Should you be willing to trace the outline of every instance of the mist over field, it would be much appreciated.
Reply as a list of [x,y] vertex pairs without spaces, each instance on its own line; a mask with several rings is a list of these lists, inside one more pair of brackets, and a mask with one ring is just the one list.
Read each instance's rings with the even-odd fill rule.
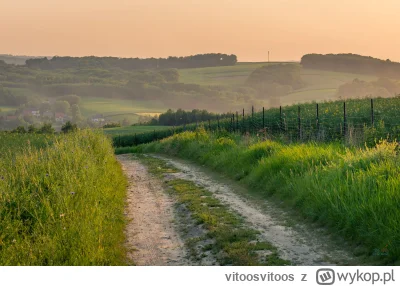
[[[387,266],[400,265],[400,144],[400,112],[399,1],[347,0],[250,1],[240,0],[136,0],[0,1],[0,266],[95,266],[99,265],[156,266]],[[145,272],[132,270],[134,283]],[[153,275],[165,284],[168,276]],[[210,277],[202,274],[196,282]]]
[[283,106],[314,101],[321,102],[328,100],[371,97],[392,97],[400,92],[399,75],[399,63],[351,54],[327,55],[308,54],[303,57],[299,63],[293,62],[281,63],[277,62],[247,63],[238,62],[237,56],[220,53],[178,57],[140,59],[136,58],[90,57],[75,58],[69,57],[36,58],[3,56],[0,62],[0,129],[13,129],[20,125],[39,124],[46,122],[60,123],[70,120],[82,126],[93,126],[93,118],[101,117],[101,122],[118,122],[126,125],[149,120],[153,117],[170,109],[180,109],[187,110],[198,109],[216,113],[236,112],[244,109],[247,113],[253,105],[257,109]]

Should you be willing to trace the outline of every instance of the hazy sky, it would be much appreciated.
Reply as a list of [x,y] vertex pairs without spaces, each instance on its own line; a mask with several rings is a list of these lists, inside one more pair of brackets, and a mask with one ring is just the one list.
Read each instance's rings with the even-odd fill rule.
[[133,57],[156,57],[179,56],[210,52],[233,53],[237,55],[240,61],[262,61],[267,59],[267,51],[271,51],[271,60],[299,60],[304,53],[336,53],[349,52],[400,61],[400,0],[394,0],[0,0],[0,53],[6,53],[24,55],[60,55],[82,56],[87,55]]

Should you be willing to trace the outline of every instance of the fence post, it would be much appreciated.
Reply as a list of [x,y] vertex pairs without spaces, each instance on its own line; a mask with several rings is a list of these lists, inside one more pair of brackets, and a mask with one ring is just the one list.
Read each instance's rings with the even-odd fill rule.
[[371,97],[371,124],[373,128],[374,126],[374,109],[373,100]]
[[211,128],[210,119],[208,119],[209,130],[211,133]]
[[301,117],[300,110],[300,106],[298,106],[298,137],[300,141],[301,139]]
[[282,110],[282,106],[280,106],[280,116],[279,131],[282,132],[283,130],[283,125]]
[[262,117],[263,123],[262,125],[264,130],[265,126],[265,109],[263,106],[263,119]]
[[242,133],[245,133],[245,129],[244,118],[244,109],[243,107],[242,120]]
[[236,132],[239,132],[238,117],[238,111],[236,111]]
[[219,133],[220,129],[219,116],[220,115],[217,115],[217,124],[218,122],[217,126],[218,128],[217,130]]
[[317,133],[317,137],[319,134],[319,105],[317,102],[316,107],[316,123]]
[[231,127],[233,133],[234,131],[235,133],[235,117],[233,112],[232,114],[232,118],[231,116],[232,123],[232,127],[231,125],[232,129]]
[[343,125],[344,123],[343,128],[343,136],[345,140],[346,137],[346,132],[347,132],[346,128],[347,130],[346,125],[347,120],[346,111],[346,103],[344,100],[343,105],[343,118],[344,116],[343,120],[344,118]]
[[251,125],[251,129],[250,127],[251,131],[250,133],[252,133],[254,132],[254,107],[252,104],[252,114]]

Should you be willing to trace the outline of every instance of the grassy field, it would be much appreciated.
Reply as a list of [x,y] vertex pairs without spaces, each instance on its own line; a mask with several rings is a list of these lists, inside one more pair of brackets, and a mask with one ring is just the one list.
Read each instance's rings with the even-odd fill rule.
[[126,126],[128,127],[108,128],[104,129],[104,133],[116,136],[114,135],[124,135],[129,134],[131,135],[137,133],[137,134],[141,133],[157,131],[164,130],[165,130],[172,127],[169,126]]
[[125,190],[127,182],[118,163],[113,155],[113,151],[109,140],[102,134],[89,131],[81,131],[67,135],[10,134],[0,133],[0,265],[126,265],[124,242],[125,219],[123,214],[125,203]]
[[[336,92],[338,87],[346,82],[350,82],[356,78],[367,81],[377,80],[377,77],[367,75],[336,72],[308,69],[301,69],[301,76],[306,85],[304,88],[295,91],[279,99],[281,105],[288,105],[316,101],[334,100],[337,99]],[[180,80],[185,83],[191,83],[205,85],[240,86],[244,84],[248,76],[256,69],[264,65],[272,65],[278,63],[239,63],[235,66],[188,69],[180,70],[181,77]]]
[[270,198],[285,202],[288,208],[293,209],[302,217],[325,226],[355,245],[355,251],[381,263],[400,265],[400,223],[398,219],[398,205],[400,201],[398,173],[400,161],[397,151],[397,143],[382,142],[373,148],[348,148],[338,144],[318,144],[312,143],[287,145],[270,141],[262,141],[257,137],[242,137],[238,135],[214,135],[199,129],[197,132],[187,132],[175,135],[163,140],[139,146],[130,150],[134,152],[152,152],[163,153],[193,160],[244,184],[254,196],[261,198]]
[[110,115],[126,113],[126,114],[133,113],[156,113],[163,112],[167,109],[160,102],[154,101],[136,101],[130,100],[99,98],[92,97],[90,98],[82,98],[81,111],[84,116],[92,115],[98,113],[102,114],[105,116],[110,116]]

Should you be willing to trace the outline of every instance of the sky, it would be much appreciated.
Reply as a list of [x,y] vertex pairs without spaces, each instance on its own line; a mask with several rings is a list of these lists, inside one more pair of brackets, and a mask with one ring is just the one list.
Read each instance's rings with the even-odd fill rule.
[[80,56],[155,57],[184,56],[201,53],[217,52],[237,55],[239,61],[266,61],[270,50],[270,61],[300,60],[301,56],[308,53],[355,53],[400,62],[400,18],[397,14],[400,10],[400,1],[396,0],[67,0],[0,0],[0,54],[47,56]]

